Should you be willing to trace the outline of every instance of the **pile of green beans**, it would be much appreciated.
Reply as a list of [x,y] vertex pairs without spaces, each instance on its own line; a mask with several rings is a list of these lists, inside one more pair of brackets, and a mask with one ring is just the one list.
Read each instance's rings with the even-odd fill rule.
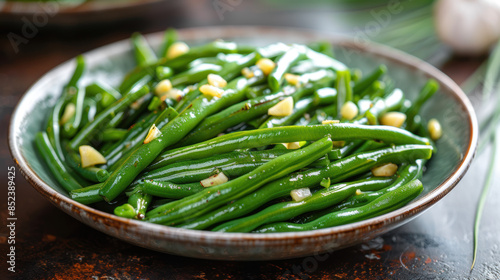
[[35,145],[56,180],[76,202],[87,204],[126,202],[114,208],[116,216],[181,228],[230,232],[277,232],[319,229],[367,219],[402,207],[419,195],[423,188],[420,180],[425,164],[435,152],[436,132],[427,128],[425,116],[420,115],[421,109],[438,89],[436,81],[429,81],[414,100],[408,100],[402,90],[385,84],[389,79],[386,65],[379,65],[364,77],[361,71],[350,68],[334,58],[330,46],[319,44],[304,45],[279,43],[258,48],[220,40],[190,48],[179,40],[174,30],[167,30],[159,50],[152,48],[145,37],[137,33],[132,36],[131,44],[137,65],[125,76],[120,84],[112,86],[99,82],[81,84],[86,68],[83,56],[77,57],[75,70],[47,118],[46,129],[36,134]]

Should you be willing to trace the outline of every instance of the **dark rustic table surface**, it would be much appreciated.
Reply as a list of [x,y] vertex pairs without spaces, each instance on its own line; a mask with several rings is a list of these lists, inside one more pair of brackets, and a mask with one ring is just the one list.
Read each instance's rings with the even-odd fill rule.
[[[295,26],[331,31],[340,30],[336,22],[328,21],[330,10],[285,10],[249,1],[232,1],[238,5],[220,15],[214,8],[214,1],[187,0],[167,3],[163,10],[150,11],[143,17],[117,23],[96,24],[77,27],[56,22],[37,28],[36,34],[26,42],[20,44],[17,52],[7,37],[12,32],[21,34],[23,21],[0,25],[0,127],[1,131],[0,162],[0,217],[2,226],[0,230],[0,278],[35,279],[264,279],[276,279],[288,274],[295,278],[348,279],[500,279],[500,190],[497,176],[487,202],[482,222],[477,265],[470,273],[472,254],[472,229],[476,205],[490,156],[488,151],[476,157],[468,173],[451,193],[429,210],[410,223],[366,243],[317,257],[261,262],[230,262],[193,259],[160,253],[137,247],[108,236],[73,219],[52,205],[33,189],[16,168],[15,180],[16,186],[16,261],[15,272],[8,272],[6,262],[8,252],[7,197],[8,167],[15,166],[7,146],[7,138],[10,115],[24,92],[43,74],[59,64],[81,53],[130,36],[135,31],[146,33],[160,31],[168,27],[182,28],[196,26],[233,24]],[[446,74],[459,83],[469,76],[485,58],[451,58],[440,67]],[[476,102],[476,110],[482,105]]]

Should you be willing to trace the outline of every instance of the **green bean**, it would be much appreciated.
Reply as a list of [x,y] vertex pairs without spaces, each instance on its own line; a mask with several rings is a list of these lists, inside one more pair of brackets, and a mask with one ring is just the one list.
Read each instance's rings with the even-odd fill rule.
[[254,191],[266,183],[281,177],[289,173],[308,165],[328,152],[332,147],[331,140],[324,138],[304,148],[281,156],[257,168],[252,172],[223,184],[211,187],[201,192],[186,198],[165,205],[148,212],[145,217],[149,222],[173,225],[184,221],[188,218],[194,218],[212,210],[230,201],[241,197]]
[[129,196],[128,203],[130,205],[134,208],[135,212],[134,219],[138,219],[140,220],[144,219],[147,209],[152,200],[152,196],[149,194],[145,194],[141,192],[137,192]]
[[78,82],[83,74],[85,66],[84,60],[82,56],[78,56],[76,60],[76,66],[73,74],[68,83],[64,86],[63,90],[62,95],[56,103],[52,112],[49,118],[46,129],[48,138],[52,146],[60,159],[64,160],[65,156],[64,155],[62,146],[60,142],[61,129],[60,124],[60,117],[63,112],[63,108],[76,92]]
[[337,71],[336,88],[337,92],[337,109],[338,117],[341,118],[340,112],[342,107],[346,102],[354,100],[353,99],[352,93],[351,80],[350,71],[348,70],[340,70],[342,71]]
[[112,148],[110,152],[105,155],[107,160],[107,164],[110,170],[115,170],[118,165],[126,159],[130,152],[131,152],[138,148],[143,142],[146,137],[148,132],[150,128],[153,124],[159,129],[161,129],[177,116],[178,114],[174,109],[169,108],[158,114],[154,113],[135,129],[131,130],[131,133],[124,138],[124,140]]
[[369,192],[360,194],[352,197],[348,199],[334,208],[336,210],[348,208],[352,208],[358,206],[363,205],[372,201],[378,197],[396,189],[409,182],[422,176],[424,161],[422,160],[417,160],[416,162],[411,164],[407,164],[401,167],[398,171],[398,177],[394,183],[390,186],[384,189],[374,192]]
[[170,80],[174,87],[181,85],[194,84],[206,79],[208,74],[216,73],[220,72],[223,68],[219,65],[213,64],[200,64],[183,72],[173,76]]
[[165,31],[163,41],[160,47],[159,56],[162,57],[166,57],[168,52],[168,49],[177,41],[177,37],[178,37],[177,33],[174,29],[170,28]]
[[123,97],[105,110],[97,115],[93,122],[89,123],[77,133],[73,139],[69,143],[71,149],[75,150],[81,145],[92,138],[96,134],[100,128],[104,127],[109,120],[113,117],[113,115],[127,108],[131,103],[145,95],[149,92],[149,88],[145,86],[139,90]]
[[331,183],[337,183],[368,171],[377,165],[390,162],[397,164],[405,162],[410,162],[417,158],[429,158],[431,154],[431,148],[427,146],[413,145],[382,149],[376,151],[352,155],[331,163],[327,168],[312,169],[288,175],[277,180],[267,184],[256,191],[214,211],[179,226],[194,229],[204,229],[214,224],[240,217],[253,211],[271,200],[287,195],[295,189],[318,186],[323,178],[331,178]]
[[286,143],[302,141],[314,141],[326,136],[331,136],[334,141],[344,141],[364,139],[365,140],[379,140],[391,144],[418,144],[429,145],[429,140],[412,134],[404,130],[388,126],[363,125],[353,124],[341,123],[337,124],[314,125],[303,127],[293,127],[295,126],[270,128],[248,131],[236,132],[228,134],[190,146],[175,149],[167,151],[159,156],[151,165],[151,169],[158,168],[169,164],[176,161],[201,158],[209,156],[215,152],[220,153],[230,152],[239,149],[253,148],[265,146],[278,143]]
[[332,207],[319,211],[310,214],[305,217],[299,217],[294,220],[299,220],[303,223],[311,221],[330,213],[350,208],[358,207],[366,204],[374,200],[382,195],[387,193],[398,188],[415,179],[418,179],[422,174],[424,162],[423,160],[418,160],[414,163],[408,164],[404,164],[399,167],[396,180],[389,186],[381,190],[372,192],[364,192],[360,194],[355,195]]
[[[185,146],[207,140],[214,137],[228,129],[238,124],[255,118],[256,117],[267,113],[268,109],[277,104],[284,97],[288,95],[287,90],[284,90],[274,94],[259,97],[236,104],[218,113],[207,118],[202,122],[181,141],[181,145]],[[310,86],[297,89],[291,96],[299,96],[306,95],[314,90]]]
[[66,151],[67,158],[66,156],[65,162],[78,174],[84,178],[92,182],[97,183],[105,181],[109,177],[109,173],[104,169],[98,168],[93,166],[89,167],[85,167],[85,168],[81,166],[81,160],[79,155],[71,149],[67,148]]
[[370,178],[352,182],[335,184],[325,189],[320,190],[311,196],[301,201],[293,201],[278,203],[270,206],[252,215],[242,218],[233,220],[225,223],[214,228],[213,231],[234,232],[249,232],[264,224],[281,221],[285,221],[298,215],[308,212],[323,209],[332,206],[353,195],[357,190],[366,191],[371,191],[378,190],[390,184],[394,178]]
[[356,83],[353,88],[353,94],[355,95],[359,95],[366,90],[372,86],[372,84],[382,77],[387,71],[387,67],[385,65],[381,65],[373,71],[370,75]]
[[268,77],[268,83],[270,88],[274,91],[278,90],[283,82],[284,78],[284,74],[288,72],[292,66],[294,66],[297,62],[305,57],[305,54],[297,49],[292,47],[292,48],[283,54],[278,58],[276,62],[276,66],[273,70]]
[[76,57],[76,65],[75,70],[69,82],[65,85],[65,89],[76,88],[77,88],[77,85],[83,74],[85,69],[85,61],[83,56],[81,55],[80,55]]
[[335,103],[334,104],[317,109],[312,117],[309,122],[308,125],[313,125],[322,124],[322,122],[329,119],[331,120],[335,115],[336,118],[337,114],[337,107]]
[[302,224],[298,224],[282,222],[265,225],[255,230],[255,232],[264,233],[290,231],[298,231],[313,230],[341,225],[350,223],[374,217],[388,212],[392,210],[397,206],[404,205],[418,196],[422,192],[423,188],[422,184],[417,178],[401,187],[386,194],[365,205],[356,208],[348,209],[328,214],[308,223]]
[[368,99],[372,100],[378,97],[383,97],[385,94],[386,86],[384,82],[380,81],[375,81],[375,82],[362,92],[361,93],[354,96],[354,102],[358,102],[364,98],[368,98]]
[[241,101],[244,97],[244,93],[248,85],[246,78],[240,78],[232,82],[227,86],[224,94],[219,98],[208,98],[201,96],[191,103],[191,105],[183,111],[167,125],[161,129],[161,135],[147,144],[145,144],[136,149],[123,163],[120,167],[111,174],[109,179],[105,182],[100,194],[104,197],[106,201],[110,201],[120,194],[134,179],[137,175],[153,161],[165,148],[174,144],[180,140],[207,116],[225,107]]
[[216,55],[220,53],[238,53],[238,45],[232,42],[215,41],[204,45],[191,48],[188,52],[169,60],[161,59],[159,61],[160,65],[170,67],[174,69],[178,69],[184,67],[194,60],[201,57],[211,57]]
[[316,106],[333,104],[336,102],[337,98],[337,90],[334,88],[328,87],[324,87],[326,88],[321,88],[315,91],[314,94],[314,103]]
[[140,33],[134,33],[131,38],[132,43],[136,62],[139,66],[146,66],[155,63],[158,59],[146,40]]
[[153,111],[157,110],[161,107],[163,102],[158,96],[154,96],[150,102],[149,103],[147,107],[148,111]]
[[118,88],[119,92],[123,93],[123,95],[126,95],[137,90],[142,87],[149,84],[154,78],[156,73],[155,74],[156,68],[152,69],[148,67],[143,68],[139,67],[132,71],[127,74]]
[[266,95],[268,95],[272,93],[267,84],[263,84],[265,85],[260,85],[252,87],[249,87],[246,93],[246,97],[249,99],[252,99]]
[[136,210],[131,204],[127,203],[125,204],[124,204],[115,208],[113,212],[115,215],[119,217],[132,219],[136,217]]
[[354,140],[354,141],[347,143],[342,147],[340,148],[336,148],[332,149],[332,151],[328,153],[328,158],[331,160],[337,160],[343,158],[348,155],[354,152],[358,147],[362,145],[365,141],[361,140]]
[[110,86],[102,82],[95,82],[91,84],[87,86],[86,85],[85,91],[87,96],[94,96],[98,94],[102,94],[105,93],[114,97],[115,101],[121,98],[122,97],[120,93],[117,90]]
[[215,169],[222,171],[226,176],[234,178],[245,174],[269,161],[291,151],[285,149],[279,151],[273,150],[237,152],[226,153],[197,160],[183,161],[171,164],[164,167],[145,172],[136,181],[155,179],[161,181],[169,181],[175,183],[186,183],[198,181],[208,178]]
[[160,66],[159,66],[155,68],[156,79],[160,81],[166,79],[167,79],[173,76],[174,72],[170,67]]
[[406,126],[408,130],[412,131],[416,128],[414,126],[415,118],[419,112],[423,104],[431,97],[435,94],[439,88],[439,84],[434,80],[429,80],[420,92],[416,100],[412,104],[406,113],[407,117]]
[[294,108],[291,114],[287,116],[281,117],[271,117],[266,120],[259,128],[267,128],[291,125],[306,113],[313,109],[315,105],[312,97],[302,99],[295,103]]
[[388,145],[385,143],[372,140],[367,140],[369,141],[366,141],[352,151],[352,152],[357,153],[363,152],[370,151],[386,147]]
[[99,195],[99,191],[102,184],[95,184],[97,185],[92,185],[87,187],[76,189],[69,192],[70,196],[70,198],[76,201],[85,205],[87,205],[95,203],[102,201],[102,199]]
[[[261,57],[256,53],[252,53],[243,57],[235,63],[231,63],[225,66],[218,74],[227,81],[233,80],[239,76],[242,69],[249,66],[254,64]],[[186,94],[176,106],[175,109],[180,112],[186,108],[190,103],[202,93],[197,89]],[[199,86],[209,83],[206,79],[198,83]]]
[[93,120],[97,112],[97,105],[95,101],[91,98],[85,98],[84,103],[84,112],[81,126],[84,127],[85,125]]
[[306,46],[313,50],[317,52],[321,53],[333,58],[334,57],[333,48],[333,47],[330,42],[325,41],[322,41],[318,42],[310,43]]
[[74,88],[76,93],[73,97],[70,102],[65,105],[72,104],[75,106],[75,112],[73,117],[65,123],[63,124],[62,129],[62,135],[66,138],[70,138],[74,136],[77,132],[82,123],[84,104],[85,95],[85,91],[78,88]]
[[69,192],[76,189],[83,188],[72,176],[69,172],[67,167],[64,165],[63,160],[57,154],[52,146],[46,132],[38,132],[35,137],[35,142],[38,150],[47,164],[46,165],[51,171],[57,181],[65,190]]
[[102,141],[107,142],[112,141],[116,141],[122,139],[127,135],[128,131],[129,130],[118,128],[108,128],[103,131],[99,138]]
[[200,192],[205,189],[199,182],[187,184],[177,184],[169,182],[158,181],[154,180],[144,180],[139,183],[138,188],[141,192],[155,196],[165,198],[180,199]]
[[[307,58],[311,59],[316,67],[329,69],[334,71],[338,71],[347,69],[347,67],[342,63],[335,59],[330,56],[315,51],[311,49],[306,47],[304,51],[307,57]],[[303,46],[299,46],[299,48],[303,48]],[[297,47],[297,44],[293,46]]]
[[257,52],[261,57],[268,58],[272,59],[281,55],[282,55],[288,51],[291,47],[283,43],[274,43],[276,44],[271,44],[264,47],[257,48]]
[[145,130],[149,128],[154,122],[154,121],[158,116],[160,112],[154,112],[148,115],[144,118],[140,120],[129,128],[127,134],[119,142],[115,143],[107,148],[101,148],[101,154],[103,154],[108,161],[118,153],[127,147],[130,147],[130,142],[134,139]]

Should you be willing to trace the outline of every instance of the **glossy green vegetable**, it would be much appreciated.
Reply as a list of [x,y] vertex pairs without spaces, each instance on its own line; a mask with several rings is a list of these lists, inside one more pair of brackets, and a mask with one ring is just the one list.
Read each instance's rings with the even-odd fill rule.
[[162,150],[180,140],[199,123],[207,116],[227,106],[240,101],[244,96],[244,92],[248,85],[246,79],[242,78],[228,85],[226,90],[221,98],[208,98],[201,96],[191,104],[191,106],[182,112],[161,130],[161,135],[149,143],[141,146],[133,152],[119,168],[111,174],[110,178],[105,182],[99,194],[104,197],[106,201],[110,201],[120,194],[134,179],[145,168],[160,154]]
[[142,174],[138,180],[149,180],[154,179],[157,181],[167,181],[175,183],[188,183],[202,180],[209,177],[216,169],[222,172],[230,178],[234,178],[243,175],[264,164],[291,151],[286,150],[270,150],[258,151],[236,152],[226,153],[206,158],[195,160],[184,161],[171,164],[164,167],[149,171]]
[[38,150],[46,162],[48,167],[51,171],[57,181],[65,190],[69,192],[73,190],[79,189],[82,187],[69,172],[67,167],[64,165],[63,161],[57,154],[53,148],[47,135],[45,132],[40,132],[36,134],[35,141]]
[[70,148],[76,150],[79,146],[84,144],[92,138],[96,134],[105,126],[107,121],[108,123],[114,115],[124,110],[131,104],[135,101],[148,93],[149,93],[149,87],[144,86],[137,91],[129,94],[123,97],[112,105],[100,113],[95,117],[94,121],[89,123],[77,133],[73,139],[69,143]]
[[[402,200],[394,199],[374,205],[384,197],[399,191],[422,173],[424,163],[436,150],[425,129],[425,122],[419,115],[420,109],[437,89],[437,83],[431,80],[412,104],[396,86],[396,81],[384,76],[388,69],[382,65],[365,75],[358,68],[350,68],[333,58],[331,45],[324,43],[306,45],[278,43],[258,48],[219,40],[188,48],[175,57],[167,57],[171,46],[178,42],[177,33],[173,29],[167,30],[156,54],[144,37],[137,32],[132,36],[131,43],[137,66],[125,75],[117,87],[94,81],[82,86],[91,76],[81,80],[85,64],[82,56],[77,59],[76,68],[48,120],[47,133],[37,134],[36,145],[57,180],[76,201],[114,212],[117,216],[183,228],[246,232],[280,221],[298,221],[311,228],[320,227],[312,223],[322,219],[327,226],[331,221],[325,217],[351,208],[338,219],[343,223],[369,217],[395,209],[414,197],[416,187],[406,189]],[[84,144],[92,146],[102,154],[107,162],[98,166],[81,168],[77,149]],[[410,120],[400,128],[378,125],[380,118],[389,111],[404,112]],[[397,178],[370,178],[370,170],[384,163],[400,164]],[[342,119],[341,110],[346,102],[354,102],[359,110],[353,120]],[[262,58],[268,58],[276,63],[271,73],[265,75],[256,63]],[[269,116],[268,110],[290,96],[294,102],[279,104],[285,116]],[[208,83],[209,74],[217,74],[228,83],[217,84],[211,79],[211,92],[199,89]],[[291,196],[297,200],[305,198],[294,190],[309,187],[313,195],[299,202],[289,201]],[[156,85],[167,78],[173,86],[172,91],[164,90]],[[299,84],[289,79],[299,75]],[[289,230],[297,230],[294,224]]]
[[378,190],[386,186],[392,182],[393,178],[372,178],[345,183],[341,183],[333,185],[325,189],[320,190],[311,196],[301,201],[293,201],[278,203],[270,206],[252,215],[225,223],[214,228],[213,231],[236,232],[249,232],[264,224],[281,221],[285,221],[298,215],[308,212],[323,209],[336,204],[353,195],[357,190],[364,191],[371,191]]
[[283,82],[284,78],[284,74],[288,72],[292,66],[296,64],[300,60],[302,60],[305,56],[305,54],[296,48],[292,48],[283,54],[278,58],[276,62],[276,66],[270,74],[269,73],[268,79],[269,87],[274,91],[278,90]]
[[177,184],[169,182],[158,181],[154,180],[142,180],[138,185],[138,190],[144,193],[159,197],[166,198],[178,199],[186,197],[200,192],[205,189],[199,182],[187,184]]
[[250,193],[266,183],[279,178],[289,173],[306,166],[327,153],[332,147],[331,140],[324,138],[304,148],[281,156],[257,168],[253,171],[245,175],[221,185],[210,187],[203,191],[192,196],[165,205],[157,208],[147,213],[146,218],[149,222],[173,225],[182,222],[189,218],[194,218],[214,209],[230,201],[238,198]]
[[134,33],[131,38],[132,43],[134,51],[136,61],[139,66],[146,66],[155,63],[157,60],[156,54],[154,52],[151,48],[146,40],[142,35],[138,33]]
[[361,139],[368,140],[376,139],[387,143],[398,144],[420,144],[429,145],[429,140],[414,135],[404,130],[387,126],[371,126],[341,123],[341,124],[314,125],[305,127],[298,127],[294,126],[271,128],[239,132],[224,135],[211,140],[185,147],[171,150],[162,154],[153,162],[149,168],[153,169],[168,165],[173,162],[182,160],[197,159],[209,156],[214,152],[221,153],[225,153],[240,149],[260,147],[276,143],[287,143],[299,141],[314,141],[326,136],[331,136],[333,140],[357,140]]
[[432,149],[428,146],[412,145],[388,148],[366,153],[356,154],[331,163],[327,168],[310,169],[305,171],[294,173],[272,182],[264,186],[251,194],[222,207],[211,213],[209,213],[187,223],[180,225],[182,227],[196,229],[203,229],[220,222],[240,217],[253,211],[268,202],[272,200],[289,194],[292,190],[301,188],[314,187],[319,185],[323,178],[331,178],[331,183],[336,183],[364,173],[377,165],[390,162],[398,164],[405,162],[410,162],[417,158],[430,158]]
[[254,232],[264,233],[288,231],[301,231],[312,230],[341,225],[350,223],[374,217],[388,212],[394,209],[395,206],[399,207],[411,201],[421,193],[423,189],[422,183],[417,178],[407,184],[376,199],[366,205],[351,209],[344,210],[328,214],[308,223],[302,224],[287,223],[285,222],[266,225],[259,228]]

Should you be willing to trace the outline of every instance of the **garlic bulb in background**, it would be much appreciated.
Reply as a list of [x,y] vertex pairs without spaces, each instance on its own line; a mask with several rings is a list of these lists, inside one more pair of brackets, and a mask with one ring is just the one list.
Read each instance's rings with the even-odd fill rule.
[[435,6],[434,15],[436,29],[437,33],[441,40],[453,48],[458,54],[477,55],[485,53],[500,39],[500,0],[438,0]]

